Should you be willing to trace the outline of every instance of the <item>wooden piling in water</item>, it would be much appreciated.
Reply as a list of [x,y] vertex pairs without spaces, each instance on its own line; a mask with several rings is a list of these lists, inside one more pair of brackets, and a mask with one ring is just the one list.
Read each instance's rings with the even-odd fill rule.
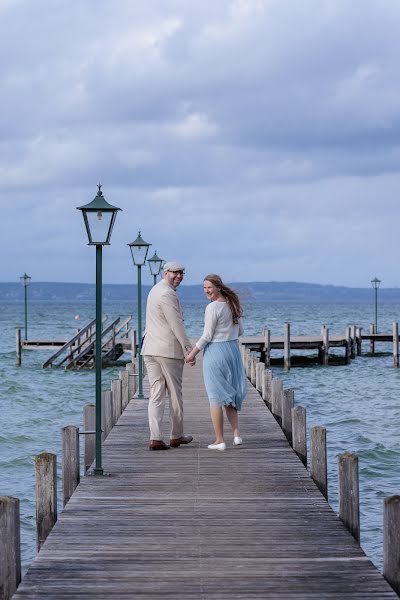
[[350,327],[351,345],[351,359],[354,359],[356,356],[356,327],[357,326],[353,325]]
[[266,368],[263,374],[262,389],[262,396],[264,401],[270,410],[272,409],[272,402],[271,398],[272,390],[272,370]]
[[292,409],[294,405],[294,389],[288,389],[283,391],[282,400],[282,429],[287,439],[291,443],[292,441]]
[[362,354],[362,327],[356,327],[356,344],[357,356],[361,356]]
[[16,332],[16,366],[21,366],[22,358],[22,354],[21,333],[21,329],[17,327]]
[[271,387],[271,401],[272,407],[271,411],[280,426],[282,423],[282,402],[283,384],[282,380],[278,379],[273,379]]
[[289,371],[291,366],[290,361],[290,324],[285,322],[284,327],[284,371]]
[[292,445],[293,449],[304,465],[307,469],[307,444],[306,421],[306,408],[299,405],[292,408]]
[[393,327],[393,363],[395,368],[399,368],[399,329],[398,322],[393,322],[392,329]]
[[339,455],[338,460],[339,488],[339,516],[350,532],[359,544],[360,541],[360,520],[359,497],[359,485],[358,458],[355,454],[349,453],[344,453]]
[[322,361],[324,365],[328,365],[329,363],[329,330],[330,329],[325,326],[324,325],[322,332],[323,341],[323,345],[322,350],[323,350]]
[[112,410],[113,408],[112,417],[112,422],[113,426],[115,425],[122,413],[122,381],[119,379],[113,379],[111,383],[112,397]]
[[125,409],[129,402],[129,372],[125,370],[121,370],[123,371],[120,371],[119,376],[121,380],[121,385],[122,405],[122,411],[125,410]]
[[258,392],[259,391],[261,395],[262,394],[263,380],[265,368],[265,364],[259,361],[256,365],[256,384],[255,386]]
[[112,428],[113,411],[112,404],[112,393],[109,389],[102,392],[102,440],[105,440],[109,434]]
[[327,461],[326,440],[326,428],[319,426],[313,426],[310,431],[310,475],[323,495],[328,501]]
[[346,327],[346,343],[345,356],[345,360],[346,364],[350,364],[351,360],[351,331],[350,327]]
[[270,367],[270,362],[271,342],[271,338],[270,329],[265,329],[264,336],[264,343],[265,363],[266,367]]
[[67,426],[62,429],[62,464],[63,486],[63,506],[66,505],[80,481],[79,456],[79,428],[72,426]]
[[[371,339],[370,342],[370,353],[373,354],[374,354],[375,350],[375,343],[373,339]],[[370,325],[369,331],[372,336],[375,332],[375,326],[372,322]]]
[[36,545],[38,553],[57,520],[57,458],[55,454],[45,452],[35,456],[36,501]]
[[18,499],[10,496],[0,496],[0,582],[1,600],[10,600],[15,592],[21,581],[21,560],[20,537],[20,505]]
[[86,433],[84,436],[84,473],[88,470],[95,459],[95,430],[96,426],[95,419],[95,404],[87,404],[84,408],[84,432],[94,432],[92,433]]
[[383,533],[383,575],[399,596],[400,594],[400,571],[399,567],[400,563],[400,496],[396,495],[384,498]]

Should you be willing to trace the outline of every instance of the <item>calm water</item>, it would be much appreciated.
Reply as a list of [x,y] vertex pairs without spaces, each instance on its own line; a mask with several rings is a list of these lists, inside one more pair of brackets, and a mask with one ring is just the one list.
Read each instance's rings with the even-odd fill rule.
[[[307,426],[324,425],[327,429],[330,503],[337,511],[337,454],[351,450],[359,455],[361,508],[362,546],[377,566],[382,567],[382,516],[383,496],[400,493],[400,445],[398,433],[400,424],[400,371],[392,368],[392,356],[383,354],[375,357],[360,356],[348,366],[294,368],[288,374],[274,367],[274,376],[283,378],[285,386],[295,388],[295,402],[307,406]],[[41,365],[52,351],[24,351],[22,368],[15,367],[15,327],[24,325],[23,304],[6,304],[1,307],[0,340],[0,495],[12,495],[21,499],[23,566],[25,571],[35,554],[34,456],[44,451],[54,452],[61,458],[61,427],[71,424],[82,426],[82,412],[84,404],[94,401],[94,372],[80,373],[41,369]],[[263,326],[268,326],[274,334],[282,334],[284,321],[290,322],[292,334],[319,333],[321,324],[327,324],[332,334],[342,333],[347,325],[356,324],[367,329],[373,316],[373,306],[365,304],[259,304],[245,305],[245,334],[258,334]],[[32,304],[29,308],[29,339],[66,339],[72,335],[76,327],[94,317],[94,308],[91,304]],[[186,327],[190,335],[197,336],[202,330],[204,303],[184,305]],[[380,331],[391,331],[391,321],[400,320],[400,305],[380,305]],[[127,304],[104,304],[104,311],[110,318],[135,312],[135,307]],[[109,387],[110,380],[117,375],[118,369],[103,370],[103,388]],[[378,350],[391,352],[391,344],[378,346]],[[61,488],[61,464],[59,464],[59,492]],[[78,313],[81,317],[80,322],[73,319]],[[364,351],[369,351],[365,342]]]

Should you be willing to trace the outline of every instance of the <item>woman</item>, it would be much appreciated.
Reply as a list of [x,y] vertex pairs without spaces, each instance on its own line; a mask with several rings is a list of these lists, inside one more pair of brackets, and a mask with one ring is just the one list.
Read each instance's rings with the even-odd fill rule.
[[215,442],[207,446],[212,450],[226,450],[223,432],[223,406],[233,432],[233,445],[242,445],[238,422],[238,413],[241,409],[242,403],[247,391],[247,383],[241,358],[238,342],[238,338],[243,332],[241,320],[242,312],[239,299],[236,293],[222,282],[218,275],[213,274],[205,277],[203,284],[204,291],[207,297],[211,302],[207,307],[205,313],[205,322],[203,334],[193,349],[186,357],[186,362],[191,362],[200,351],[204,349],[203,360],[203,372],[205,385],[210,404],[211,417],[216,437]]

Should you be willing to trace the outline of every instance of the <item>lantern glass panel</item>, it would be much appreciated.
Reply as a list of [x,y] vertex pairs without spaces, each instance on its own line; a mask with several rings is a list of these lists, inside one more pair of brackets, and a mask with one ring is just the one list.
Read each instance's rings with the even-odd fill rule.
[[147,243],[146,245],[130,245],[131,252],[133,261],[136,266],[142,266],[145,264],[148,250],[149,245],[148,247]]
[[96,211],[84,211],[84,215],[88,230],[89,243],[94,244],[108,244],[111,234],[112,227],[115,217],[115,211],[106,211],[98,210]]

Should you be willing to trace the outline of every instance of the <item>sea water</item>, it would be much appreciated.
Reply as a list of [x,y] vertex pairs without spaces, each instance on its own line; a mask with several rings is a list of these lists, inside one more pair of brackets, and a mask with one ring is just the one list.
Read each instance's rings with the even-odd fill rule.
[[[359,356],[348,365],[328,366],[316,365],[292,369],[286,374],[282,368],[273,367],[274,375],[283,379],[285,388],[295,388],[295,404],[303,404],[307,409],[307,426],[320,425],[327,427],[329,502],[338,511],[337,455],[346,451],[355,452],[359,458],[361,513],[361,543],[364,550],[378,567],[382,567],[382,537],[383,497],[400,493],[400,442],[398,433],[400,424],[400,369],[394,369],[390,343],[376,346],[377,356]],[[21,502],[21,535],[23,570],[27,569],[35,553],[35,500],[34,457],[45,450],[58,456],[59,494],[59,510],[61,510],[61,428],[67,425],[82,426],[83,406],[94,401],[94,371],[80,372],[41,368],[42,363],[52,354],[51,350],[23,350],[22,367],[15,367],[15,328],[24,325],[24,304],[14,303],[1,305],[0,331],[0,494],[18,497]],[[318,335],[322,324],[328,327],[332,335],[343,333],[346,326],[355,324],[367,330],[374,316],[374,307],[368,304],[333,304],[257,303],[247,301],[244,306],[245,335],[259,334],[263,327],[270,327],[272,335],[283,335],[284,322],[290,322],[292,335]],[[95,309],[92,303],[47,303],[30,303],[28,321],[28,339],[69,339],[82,326],[94,317]],[[190,336],[197,337],[202,331],[205,303],[183,304],[186,328]],[[400,304],[381,304],[379,308],[379,331],[391,332],[393,321],[400,320]],[[103,308],[109,319],[136,313],[136,305],[126,303],[105,303]],[[111,379],[118,376],[119,367],[103,369],[103,389],[109,389]],[[369,352],[369,344],[364,342],[363,352]],[[344,349],[338,349],[337,353],[344,353]]]

